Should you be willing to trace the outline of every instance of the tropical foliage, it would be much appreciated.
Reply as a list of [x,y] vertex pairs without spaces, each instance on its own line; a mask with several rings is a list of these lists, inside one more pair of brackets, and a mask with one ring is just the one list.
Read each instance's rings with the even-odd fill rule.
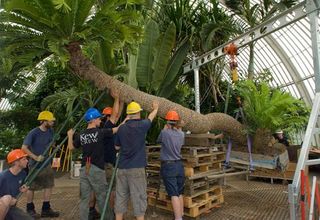
[[176,47],[175,43],[176,39],[176,26],[172,23],[169,25],[164,34],[160,34],[158,24],[152,20],[151,20],[146,24],[144,37],[141,44],[138,49],[136,69],[136,77],[139,88],[151,94],[164,97],[169,97],[175,89],[179,76],[179,70],[184,61],[189,49],[189,41],[184,41],[180,47]]
[[4,2],[4,10],[0,11],[1,22],[0,25],[1,33],[0,43],[3,47],[2,57],[4,54],[11,60],[12,66],[18,66],[21,70],[23,67],[35,65],[47,57],[52,55],[61,62],[64,67],[70,56],[64,47],[71,42],[80,42],[88,50],[87,56],[95,56],[94,52],[90,53],[90,51],[95,51],[102,41],[113,49],[119,49],[126,43],[134,43],[139,40],[142,30],[140,26],[133,24],[139,21],[140,17],[138,12],[131,9],[130,5],[139,4],[143,2],[138,0],[128,1],[120,1],[114,0],[96,5],[96,0],[86,0],[44,1],[32,0],[28,1],[14,0]]
[[304,127],[308,120],[307,115],[302,109],[307,109],[303,102],[295,98],[288,93],[282,91],[278,89],[271,89],[267,84],[263,82],[257,85],[251,81],[247,80],[239,83],[237,87],[239,93],[243,100],[243,109],[245,113],[246,121],[250,133],[254,133],[258,128],[263,129],[269,130],[270,132],[274,132],[279,129],[300,128]]
[[[11,81],[5,89],[1,91],[1,96],[7,96],[8,92],[15,84],[13,79],[18,78],[24,81],[33,79],[34,75],[25,75],[31,70],[52,59],[57,65],[57,78],[47,75],[41,83],[34,99],[37,104],[37,111],[41,108],[48,108],[57,112],[58,118],[68,116],[77,103],[81,103],[81,109],[78,114],[82,114],[87,105],[90,105],[99,93],[94,87],[104,90],[108,88],[121,88],[121,98],[127,102],[132,99],[140,101],[144,109],[149,110],[151,101],[157,97],[151,95],[166,97],[183,105],[181,106],[162,98],[160,99],[162,108],[159,114],[163,116],[168,108],[177,108],[181,114],[186,117],[189,128],[207,131],[216,126],[220,129],[235,132],[237,137],[243,136],[241,132],[242,128],[239,123],[227,115],[221,115],[215,120],[216,114],[204,116],[190,110],[193,106],[192,100],[193,94],[193,77],[191,73],[181,76],[181,65],[191,60],[193,56],[197,56],[222,44],[240,32],[241,27],[236,25],[234,19],[220,4],[218,0],[205,1],[201,0],[164,0],[154,1],[153,7],[145,8],[143,0],[115,0],[105,1],[83,0],[63,0],[59,1],[33,0],[5,0],[0,15],[0,44],[3,48],[0,52],[1,62],[0,77],[6,79],[10,77]],[[200,76],[202,103],[205,108],[202,112],[209,113],[217,110],[220,105],[224,102],[227,84],[221,83],[223,70],[225,69],[225,59],[219,59],[201,68]],[[246,0],[246,11],[251,13],[252,20],[258,11],[257,7],[252,8],[250,2]],[[261,10],[261,17],[267,17],[273,11],[265,4]],[[263,2],[276,6],[275,2],[265,1]],[[91,80],[95,86],[85,81],[83,79]],[[108,97],[104,97],[104,103]],[[161,121],[157,122],[161,127]]]

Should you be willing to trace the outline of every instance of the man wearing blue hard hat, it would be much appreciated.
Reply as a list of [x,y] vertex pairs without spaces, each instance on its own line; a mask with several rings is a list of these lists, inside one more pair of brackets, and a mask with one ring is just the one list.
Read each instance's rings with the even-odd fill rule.
[[81,200],[80,205],[80,219],[87,220],[89,212],[89,207],[88,205],[90,197],[91,192],[95,192],[99,210],[103,210],[104,203],[106,198],[107,189],[107,185],[106,178],[102,178],[105,176],[105,172],[104,168],[105,164],[104,158],[105,144],[105,139],[112,137],[113,134],[117,132],[118,127],[112,128],[100,128],[102,114],[95,108],[89,108],[85,114],[85,119],[88,124],[86,129],[74,135],[74,132],[71,128],[68,132],[68,148],[71,150],[75,148],[82,148],[83,153],[82,158],[82,166],[80,170],[80,196]]

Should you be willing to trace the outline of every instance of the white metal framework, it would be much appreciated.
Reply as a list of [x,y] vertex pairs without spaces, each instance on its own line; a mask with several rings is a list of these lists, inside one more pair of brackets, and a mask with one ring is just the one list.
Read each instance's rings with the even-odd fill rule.
[[[282,87],[291,87],[290,92],[297,97],[302,97],[306,103],[313,106],[308,125],[305,135],[297,166],[292,184],[289,184],[288,191],[290,214],[290,218],[294,220],[298,218],[297,212],[298,208],[298,204],[300,177],[300,170],[304,170],[306,165],[311,165],[320,164],[320,159],[314,160],[308,160],[309,151],[311,146],[311,141],[314,135],[318,135],[320,130],[317,126],[318,119],[320,114],[320,41],[319,14],[320,4],[319,0],[308,0],[301,3],[261,24],[255,28],[195,59],[184,66],[184,73],[194,70],[195,74],[198,74],[199,68],[203,65],[219,57],[224,56],[224,47],[233,42],[240,48],[245,46],[252,42],[264,37],[265,42],[273,49],[274,55],[264,59],[255,59],[259,62],[270,62],[268,66],[272,68],[272,60],[280,58],[282,62],[277,65],[286,67],[287,72],[280,72],[285,76],[276,78]],[[313,68],[307,67],[308,65],[311,66],[311,60],[302,59],[297,65],[293,65],[293,60],[281,47],[282,41],[281,36],[276,34],[279,29],[292,28],[291,33],[297,28],[289,25],[299,22],[303,25],[311,24],[308,32],[312,34],[309,37],[311,44],[311,49],[306,52],[306,54],[312,52]],[[295,51],[295,47],[302,47],[298,49],[304,51],[307,47],[297,42],[297,44],[285,49]],[[309,22],[299,21],[308,16]],[[300,31],[294,33],[297,35],[307,34]],[[313,70],[313,74],[304,74],[305,71],[310,72]],[[309,84],[311,79],[314,83],[313,86]],[[272,36],[269,35],[275,32],[276,33]],[[200,103],[197,99],[195,103]],[[271,54],[265,53],[265,56]],[[260,50],[266,49],[261,47]],[[198,88],[199,84],[194,87]],[[199,98],[199,93],[196,97]],[[300,94],[295,94],[297,92]]]

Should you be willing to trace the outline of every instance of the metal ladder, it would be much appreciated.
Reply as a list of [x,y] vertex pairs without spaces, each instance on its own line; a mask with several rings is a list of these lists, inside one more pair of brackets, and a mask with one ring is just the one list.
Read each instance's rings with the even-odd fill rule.
[[292,183],[288,185],[288,196],[290,212],[290,219],[293,220],[298,219],[297,212],[298,214],[298,204],[300,180],[300,171],[305,169],[306,166],[320,164],[320,159],[316,159],[310,160],[308,159],[309,153],[311,146],[311,142],[313,137],[320,134],[320,129],[317,125],[317,122],[320,116],[320,91],[315,96],[312,109],[309,120],[307,128],[300,153],[299,159],[297,165]]

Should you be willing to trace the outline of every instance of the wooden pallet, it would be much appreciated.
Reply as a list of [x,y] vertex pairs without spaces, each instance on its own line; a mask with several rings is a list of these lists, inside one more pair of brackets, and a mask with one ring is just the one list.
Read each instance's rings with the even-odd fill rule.
[[151,174],[151,173],[155,174],[159,174],[160,172],[160,164],[158,165],[159,164],[149,163],[148,164],[146,168],[146,170],[147,174]]
[[152,153],[159,153],[161,149],[161,146],[159,145],[154,145],[150,146],[146,146],[146,148],[145,149],[147,154]]
[[221,178],[209,179],[207,180],[209,181],[207,181],[209,185],[209,187],[217,186],[217,185],[221,186],[223,183],[223,177],[219,177]]
[[201,204],[210,200],[210,201],[219,196],[222,195],[222,190],[220,186],[216,186],[206,190],[204,190],[196,193],[190,196],[185,196],[183,197],[184,201],[184,207],[190,208],[193,207],[198,206]]
[[[195,206],[189,208],[185,207],[184,209],[184,213],[186,216],[193,217],[197,217],[213,208],[218,206],[224,202],[224,198],[223,195],[218,195],[220,196],[215,196],[207,200],[205,200],[199,203]],[[148,196],[148,204],[152,206],[156,206],[158,208],[163,209],[169,211],[173,211],[171,200],[158,200],[157,201],[155,197]]]
[[147,155],[147,159],[148,163],[159,163],[160,165],[160,153],[148,153]]
[[210,147],[202,147],[196,146],[198,147],[190,146],[183,146],[181,149],[181,153],[183,156],[184,157],[193,157],[199,155],[210,155],[214,152],[214,148]]
[[[216,197],[222,195],[222,190],[221,186],[214,186],[209,189],[200,191],[190,196],[186,196],[186,195],[183,196],[184,202],[184,207],[189,208],[201,205],[202,204],[212,200]],[[168,195],[164,188],[165,187],[160,187],[160,189],[158,192],[158,200],[165,201],[171,201],[171,199]],[[157,189],[151,188],[147,188],[147,193],[149,197],[157,198],[156,197]]]
[[186,176],[185,181],[184,194],[190,196],[188,195],[192,195],[200,191],[207,190],[209,189],[209,185],[208,178],[206,177],[202,177],[195,179],[190,179],[187,177]]
[[192,167],[184,167],[185,175],[185,176],[189,177],[196,176],[202,176],[202,174],[205,174],[216,171],[220,171],[221,169],[221,163],[215,163],[208,165],[209,164],[203,165]]
[[183,156],[184,165],[187,167],[192,167],[204,165],[209,165],[213,163],[222,162],[225,160],[225,152],[224,152],[218,151],[220,152],[214,152],[207,154],[200,154],[193,156],[187,155],[189,156]]
[[273,183],[273,180],[277,179],[282,180],[293,180],[294,175],[296,167],[296,163],[290,162],[289,163],[286,170],[284,171],[268,169],[258,168],[253,171],[250,175],[250,177],[253,177],[270,179],[271,183]]

